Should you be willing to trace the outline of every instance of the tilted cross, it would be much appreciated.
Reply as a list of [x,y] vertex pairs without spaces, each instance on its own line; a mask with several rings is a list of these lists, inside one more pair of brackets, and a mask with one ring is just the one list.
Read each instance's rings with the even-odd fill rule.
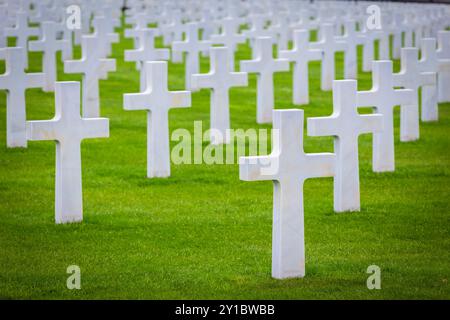
[[274,92],[273,73],[280,71],[289,71],[289,61],[284,59],[274,59],[272,48],[273,46],[271,37],[260,37],[255,40],[255,45],[253,49],[253,60],[245,61],[240,61],[240,69],[245,72],[252,73],[257,73],[257,123],[272,123],[272,111],[274,107]]
[[209,41],[205,41],[199,40],[198,33],[198,28],[199,28],[197,23],[188,23],[186,26],[186,39],[183,41],[174,41],[172,45],[172,50],[175,52],[186,52],[187,55],[185,65],[185,86],[186,90],[191,90],[191,85],[190,83],[192,74],[196,74],[199,73],[199,53],[209,48],[213,44]]
[[279,57],[294,63],[293,78],[293,103],[300,105],[309,103],[309,67],[308,65],[310,61],[317,61],[322,59],[322,50],[318,49],[309,49],[309,30],[294,30],[293,35],[293,49],[291,50],[280,51]]
[[191,96],[189,91],[178,91],[172,92],[168,90],[168,73],[167,62],[163,61],[145,62],[143,67],[147,78],[145,92],[124,95],[124,110],[148,110],[147,127],[147,175],[149,178],[156,177],[166,177],[170,176],[170,156],[169,133],[169,110],[175,107],[182,108],[191,106]]
[[376,113],[382,115],[384,126],[382,131],[373,133],[373,150],[372,154],[373,158],[373,172],[386,172],[395,170],[394,133],[394,107],[399,105],[403,108],[408,108],[413,104],[414,94],[412,90],[408,89],[394,89],[393,78],[393,65],[392,61],[374,61],[372,69],[372,89],[368,91],[359,91],[357,94],[357,107],[370,106],[374,107]]
[[[231,72],[231,68],[228,59],[228,52],[230,49],[222,47],[214,47],[210,49],[211,66],[209,74],[193,74],[191,82],[192,88],[196,89],[205,88],[212,88],[211,97],[211,144],[229,143],[229,138],[225,131],[230,128],[229,99],[229,90],[231,87],[248,86],[247,72]],[[216,135],[216,130],[219,134]]]
[[408,108],[401,108],[400,135],[401,141],[411,141],[419,139],[420,134],[419,129],[419,114],[418,89],[423,86],[432,85],[436,84],[436,74],[432,72],[421,72],[419,65],[418,54],[418,48],[401,48],[401,68],[400,72],[393,75],[393,83],[395,87],[401,87],[413,90],[414,97],[413,102]]
[[66,73],[83,73],[83,80],[82,82],[83,88],[82,92],[83,96],[82,111],[83,117],[89,118],[92,117],[99,117],[100,113],[99,94],[99,79],[105,74],[110,71],[115,71],[116,68],[115,59],[104,59],[100,47],[103,45],[98,41],[98,37],[89,35],[84,35],[82,38],[82,56],[81,60],[66,60],[64,63],[64,69]]
[[26,111],[25,90],[29,88],[43,88],[45,81],[45,75],[42,73],[25,73],[26,68],[25,63],[26,49],[21,47],[8,47],[1,50],[4,54],[6,69],[4,74],[0,76],[0,89],[7,89],[7,103],[6,107],[7,121],[6,125],[7,147],[27,147],[26,128]]
[[303,277],[305,273],[304,213],[303,198],[303,184],[306,179],[318,177],[329,177],[334,175],[335,169],[335,155],[330,153],[322,153],[308,154],[304,152],[303,145],[304,111],[297,109],[291,110],[273,110],[273,136],[272,140],[273,146],[271,155],[265,156],[240,157],[240,179],[246,181],[255,181],[272,180],[274,184],[274,191],[272,239],[272,277],[279,279],[294,277]]
[[27,135],[28,139],[33,141],[42,140],[56,140],[56,167],[55,190],[55,219],[56,223],[65,223],[82,221],[83,217],[82,192],[81,163],[81,151],[80,147],[82,140],[92,138],[109,137],[109,120],[105,118],[92,118],[88,119],[80,117],[80,86],[79,82],[57,82],[55,85],[55,116],[52,120],[32,121],[27,121]]
[[323,51],[323,55],[321,69],[321,89],[324,91],[328,91],[332,89],[332,84],[335,77],[335,53],[339,51],[346,51],[347,45],[344,41],[336,39],[334,35],[334,28],[332,24],[327,23],[321,25],[321,29],[320,32],[322,37],[321,37],[320,41],[311,43],[310,46],[313,49],[320,49]]
[[334,136],[334,147],[336,155],[336,172],[334,182],[334,209],[337,212],[352,211],[360,211],[360,203],[359,172],[358,145],[358,139],[360,134],[379,132],[383,129],[383,116],[379,114],[359,115],[357,108],[357,80],[335,80],[333,83],[333,115],[326,117],[308,118],[308,135],[313,136]]
[[68,44],[68,40],[57,40],[57,33],[58,25],[54,22],[47,21],[42,23],[42,39],[34,41],[30,41],[29,45],[30,51],[43,51],[43,71],[45,75],[45,84],[43,90],[47,92],[54,91],[54,85],[57,79],[56,54],[58,51],[62,51]]
[[[28,52],[28,41],[29,37],[35,36],[39,36],[39,28],[33,27],[29,27],[28,22],[28,13],[24,12],[18,12],[16,15],[16,22],[14,28],[6,28],[4,32],[6,37],[16,37],[17,39],[16,43],[16,47],[21,47],[26,49],[26,52]],[[25,59],[25,68],[28,69],[28,54],[26,54]]]

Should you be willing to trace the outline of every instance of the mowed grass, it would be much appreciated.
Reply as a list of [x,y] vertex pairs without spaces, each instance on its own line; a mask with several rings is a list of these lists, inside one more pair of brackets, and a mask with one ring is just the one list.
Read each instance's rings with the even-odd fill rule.
[[[139,76],[134,63],[124,62],[124,50],[133,48],[132,40],[124,38],[121,30],[121,43],[113,45],[113,58],[117,59],[117,72],[111,73],[107,81],[101,81],[101,115],[110,119],[110,138],[85,140],[82,144],[84,222],[79,224],[54,225],[55,142],[29,142],[28,149],[6,149],[6,93],[0,92],[0,298],[11,299],[345,299],[449,299],[450,295],[448,282],[450,270],[450,134],[450,104],[440,104],[440,122],[421,124],[421,139],[415,142],[399,143],[399,109],[395,116],[396,172],[377,174],[371,171],[372,139],[370,135],[361,135],[359,147],[362,212],[337,214],[333,213],[333,182],[331,178],[308,180],[304,186],[306,254],[306,278],[281,281],[271,279],[272,182],[240,182],[238,165],[172,165],[172,176],[167,179],[146,179],[146,115],[144,111],[123,111],[123,94],[138,92]],[[231,89],[231,121],[233,128],[271,128],[256,124],[256,76],[250,74],[249,87]],[[209,127],[209,91],[203,90],[192,94],[192,108],[170,111],[170,131],[185,128],[192,132],[194,121],[203,121],[204,131]],[[310,66],[311,104],[303,106],[305,117],[330,115],[332,111],[332,93],[320,91],[320,63],[314,61]],[[54,95],[37,89],[27,90],[27,119],[51,119],[54,114]],[[292,72],[283,72],[275,75],[276,109],[300,108],[292,104]],[[333,152],[332,138],[310,138],[305,135],[305,151],[310,152]],[[184,87],[184,65],[169,63],[169,88],[181,91]],[[368,290],[366,268],[374,263],[382,269],[382,290]],[[81,269],[81,290],[68,290],[66,267],[77,264]],[[41,53],[30,53],[30,73],[41,70]],[[371,89],[371,75],[359,71],[359,90]],[[250,59],[251,51],[247,45],[241,45],[235,57],[239,60]],[[81,75],[65,75],[60,61],[58,65],[58,80],[81,80]],[[342,79],[342,54],[337,54],[337,78]],[[208,58],[201,58],[201,71],[209,70]],[[79,58],[81,54],[77,46],[74,57]]]

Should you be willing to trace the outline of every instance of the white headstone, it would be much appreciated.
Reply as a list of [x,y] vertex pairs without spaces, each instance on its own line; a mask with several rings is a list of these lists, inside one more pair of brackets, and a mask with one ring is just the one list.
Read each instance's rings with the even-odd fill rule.
[[293,34],[293,50],[280,51],[279,57],[294,63],[293,78],[293,103],[300,105],[309,103],[309,62],[321,60],[323,54],[321,50],[317,49],[309,49],[309,30],[295,30]]
[[110,71],[115,71],[116,67],[114,59],[104,59],[101,51],[99,47],[102,44],[98,42],[98,37],[89,35],[82,37],[82,51],[83,51],[81,60],[68,60],[64,62],[64,69],[66,73],[83,73],[83,88],[82,92],[83,96],[82,113],[84,118],[94,118],[99,117],[100,113],[99,92],[99,79],[105,74]]
[[383,116],[378,114],[360,115],[357,109],[357,81],[353,80],[335,80],[333,83],[333,115],[326,117],[308,118],[308,135],[313,136],[333,136],[335,140],[336,166],[336,172],[334,182],[334,209],[337,212],[352,211],[360,211],[360,203],[359,174],[358,143],[359,134],[379,132],[383,129]]
[[186,90],[190,90],[191,86],[190,82],[192,74],[196,74],[199,73],[199,53],[204,50],[208,49],[212,44],[210,41],[205,41],[199,40],[198,35],[198,23],[189,23],[186,27],[186,39],[183,41],[174,41],[172,45],[172,50],[175,52],[186,52],[185,73],[185,86]]
[[419,88],[426,85],[432,85],[436,83],[436,74],[431,72],[421,72],[420,70],[418,58],[418,49],[414,48],[401,48],[401,68],[400,72],[393,75],[393,83],[395,87],[402,87],[408,89],[412,89],[414,93],[414,100],[411,106],[401,108],[401,117],[400,125],[401,141],[411,141],[419,139],[420,134],[419,131],[419,114],[418,91]]
[[27,147],[26,128],[26,113],[25,90],[29,88],[40,88],[44,86],[44,73],[25,73],[25,61],[26,49],[19,47],[11,47],[0,50],[4,53],[6,62],[6,70],[4,74],[0,76],[0,89],[7,89],[7,103],[6,107],[7,121],[7,147]]
[[30,51],[43,51],[43,71],[45,75],[45,83],[43,91],[50,92],[54,91],[54,86],[57,79],[56,54],[58,51],[62,51],[67,45],[67,40],[57,40],[57,31],[58,25],[54,22],[42,22],[42,39],[34,41],[30,41],[29,45]]
[[168,91],[168,77],[167,62],[163,61],[158,61],[154,62],[145,62],[144,66],[146,77],[146,87],[144,92],[124,95],[124,110],[148,110],[147,131],[147,175],[149,178],[156,177],[170,177],[170,155],[168,114],[170,109],[175,107],[182,108],[191,106],[191,96],[189,91]]
[[272,242],[272,277],[279,279],[294,277],[303,277],[305,273],[304,215],[303,198],[303,184],[306,179],[317,177],[329,177],[334,175],[335,167],[335,155],[330,153],[324,153],[308,154],[304,152],[303,143],[304,114],[303,110],[293,109],[295,110],[273,110],[273,147],[272,152],[269,156],[240,157],[240,179],[246,181],[253,181],[274,180],[274,190]]
[[386,172],[395,170],[394,133],[394,107],[399,105],[403,108],[407,108],[412,105],[415,98],[413,91],[409,89],[394,89],[393,80],[393,68],[392,61],[373,61],[372,79],[373,85],[371,90],[367,91],[359,91],[357,95],[357,104],[359,107],[366,106],[373,106],[376,113],[382,115],[384,125],[382,131],[373,133],[373,172]]
[[[193,89],[212,88],[211,97],[211,144],[230,143],[228,138],[225,130],[230,129],[229,98],[229,90],[231,87],[248,86],[247,72],[231,72],[231,68],[228,59],[228,48],[218,47],[210,48],[210,72],[207,74],[193,74],[191,84]],[[221,133],[216,136],[215,131]]]
[[55,217],[56,223],[65,223],[82,221],[83,216],[82,193],[81,164],[81,154],[80,145],[82,140],[89,138],[109,137],[109,120],[105,118],[95,118],[87,119],[80,117],[80,84],[77,82],[57,82],[55,85],[55,116],[52,120],[36,121],[31,121],[27,122],[27,135],[29,140],[53,140],[57,141],[56,148],[56,167],[55,190]]
[[324,91],[328,91],[332,89],[332,84],[335,77],[335,53],[339,51],[345,51],[347,47],[346,43],[341,40],[337,40],[334,34],[334,28],[332,24],[327,23],[321,25],[321,37],[320,41],[311,43],[310,47],[314,49],[321,49],[324,53],[322,61],[321,72],[321,89]]
[[245,72],[252,73],[257,73],[257,123],[272,123],[272,111],[274,107],[274,90],[273,73],[280,71],[289,71],[289,61],[284,59],[273,59],[273,50],[272,38],[267,37],[256,38],[254,47],[253,60],[245,61],[240,61],[240,69]]

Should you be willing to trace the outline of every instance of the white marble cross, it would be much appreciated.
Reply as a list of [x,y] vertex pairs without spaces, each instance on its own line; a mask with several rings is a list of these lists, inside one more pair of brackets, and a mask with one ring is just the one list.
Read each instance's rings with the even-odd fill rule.
[[[438,76],[438,103],[450,102],[450,71],[446,70],[441,70]],[[437,41],[438,39],[438,46],[437,55],[438,59],[443,60],[450,60],[450,31],[439,31]]]
[[293,49],[280,51],[279,57],[294,63],[293,76],[293,103],[300,105],[309,103],[309,67],[308,65],[310,61],[318,61],[322,59],[322,50],[309,48],[309,30],[294,30],[293,35]]
[[25,90],[29,88],[42,88],[44,85],[44,73],[25,73],[25,61],[26,49],[21,47],[10,47],[1,49],[5,56],[6,68],[4,75],[0,75],[0,89],[7,89],[7,103],[6,107],[7,121],[6,136],[7,134],[7,147],[27,147],[26,128],[26,111]]
[[22,47],[26,49],[25,62],[25,68],[28,68],[28,41],[29,37],[35,36],[39,36],[39,28],[33,27],[29,27],[28,22],[28,13],[24,12],[18,12],[16,15],[16,22],[14,28],[6,28],[4,32],[7,37],[16,37],[17,39],[16,43],[16,47]]
[[100,47],[103,45],[98,41],[98,37],[89,35],[84,35],[82,38],[82,51],[83,51],[81,60],[66,60],[64,63],[64,69],[66,73],[83,73],[83,88],[82,92],[83,96],[82,111],[83,117],[90,118],[94,118],[99,117],[100,113],[99,92],[99,79],[105,74],[110,71],[115,71],[116,68],[115,59],[104,59]]
[[143,67],[147,78],[145,92],[124,95],[124,110],[148,110],[147,127],[147,175],[149,178],[156,177],[170,177],[170,156],[169,133],[169,110],[175,107],[182,108],[191,106],[191,96],[189,91],[168,91],[168,70],[166,61],[145,62]]
[[245,61],[240,61],[240,70],[249,73],[257,73],[257,123],[272,123],[272,111],[274,107],[274,90],[273,73],[281,71],[289,71],[289,61],[285,59],[273,59],[273,43],[271,37],[261,37],[254,40],[255,42],[253,56],[253,60]]
[[[419,61],[419,69],[423,72],[434,72],[438,78],[440,71],[446,66],[450,71],[450,60],[445,61],[443,60],[439,60],[437,56],[437,46],[436,39],[432,38],[423,38],[420,44],[421,54],[421,58]],[[437,83],[430,85],[425,85],[422,87],[421,98],[421,117],[422,121],[438,121],[438,98]]]
[[289,41],[292,39],[292,32],[290,28],[289,14],[282,12],[277,15],[276,20],[277,20],[276,24],[271,25],[269,29],[269,30],[273,31],[276,36],[277,42],[277,47],[278,51],[285,50],[287,50]]
[[140,90],[142,91],[146,89],[145,81],[146,77],[142,68],[143,63],[147,61],[151,61],[170,60],[170,53],[169,49],[164,48],[158,49],[154,47],[154,31],[151,29],[143,29],[136,32],[137,43],[139,43],[139,48],[134,50],[125,50],[125,61],[133,61],[137,62],[138,69],[141,70],[140,75]]
[[67,40],[57,40],[57,23],[48,21],[42,23],[42,39],[34,41],[30,41],[29,45],[30,51],[43,51],[43,71],[45,75],[45,84],[42,91],[49,92],[54,91],[54,86],[57,79],[56,54],[58,51],[62,51],[67,45]]
[[272,180],[274,184],[273,208],[272,247],[272,277],[279,279],[298,277],[304,277],[305,273],[304,211],[303,200],[303,185],[305,180],[309,178],[333,176],[335,171],[335,155],[330,153],[322,153],[308,154],[304,152],[303,145],[304,111],[297,109],[291,110],[274,110],[273,113],[272,154],[265,156],[240,157],[240,179],[246,181],[255,181]]
[[221,21],[221,34],[217,35],[211,35],[211,40],[213,44],[222,44],[229,49],[228,51],[228,63],[232,71],[234,70],[234,54],[237,48],[237,44],[245,43],[246,39],[244,35],[238,33],[238,29],[240,23],[238,19],[226,18]]
[[419,139],[420,134],[419,129],[419,113],[418,90],[421,86],[432,85],[436,83],[436,73],[430,72],[421,72],[419,67],[418,52],[418,48],[401,48],[401,68],[400,72],[393,75],[393,83],[395,87],[402,87],[408,89],[412,89],[414,93],[414,100],[412,105],[407,108],[401,108],[400,127],[401,141],[413,141]]
[[[185,30],[186,25],[182,23],[182,19],[181,14],[176,13],[172,15],[172,22],[165,26],[162,30],[164,37],[164,44],[167,46],[171,44],[176,41],[181,41]],[[177,63],[183,61],[183,52],[176,52],[172,50],[172,62]]]
[[246,38],[250,39],[250,44],[253,48],[255,42],[257,38],[264,37],[270,37],[272,44],[275,43],[276,38],[276,34],[274,30],[269,29],[265,28],[265,24],[267,20],[266,16],[257,14],[251,17],[251,28],[248,30],[244,30],[243,33],[246,37]]
[[[221,47],[210,48],[210,72],[206,74],[196,74],[192,75],[191,85],[193,89],[212,88],[211,97],[211,144],[230,143],[226,130],[230,128],[229,99],[229,89],[232,87],[240,87],[248,85],[248,80],[247,73],[243,72],[231,72],[231,67],[228,60],[228,54],[229,48]],[[221,133],[216,135],[216,132]]]
[[333,115],[326,117],[308,118],[308,135],[313,136],[334,136],[334,147],[336,155],[336,172],[334,182],[334,209],[336,212],[353,211],[360,211],[360,204],[359,173],[358,142],[359,134],[380,132],[383,128],[383,116],[379,114],[359,115],[357,107],[357,80],[335,80],[333,83]]
[[345,32],[343,36],[336,37],[337,40],[346,43],[346,49],[344,55],[344,79],[357,79],[358,64],[357,61],[357,47],[365,43],[366,37],[362,34],[356,31],[356,22],[353,20],[347,20],[344,25]]
[[107,17],[102,16],[98,16],[93,19],[93,24],[95,32],[94,32],[93,36],[97,37],[98,44],[97,49],[100,53],[98,56],[101,58],[107,58],[111,53],[112,49],[111,47],[112,43],[116,43],[119,42],[119,35],[111,31],[109,27],[110,25]]
[[57,82],[55,85],[55,116],[52,120],[32,121],[27,121],[27,135],[28,139],[33,141],[42,140],[56,140],[56,167],[55,190],[55,219],[57,224],[82,221],[83,217],[82,192],[81,163],[81,151],[80,147],[82,140],[89,138],[109,137],[109,120],[105,118],[95,118],[87,119],[80,117],[80,86],[79,82]]
[[186,90],[191,90],[191,85],[190,83],[192,74],[196,74],[199,73],[199,53],[209,48],[212,44],[210,41],[200,40],[198,34],[199,27],[197,23],[188,23],[186,26],[186,39],[183,41],[174,41],[172,45],[172,50],[175,52],[186,52],[187,55],[185,65],[185,86]]
[[399,105],[403,108],[408,108],[412,105],[415,98],[413,90],[407,89],[394,89],[393,80],[393,66],[392,61],[374,61],[372,69],[372,89],[368,91],[359,91],[357,94],[357,107],[370,106],[374,107],[375,113],[383,115],[383,131],[373,133],[373,150],[372,154],[373,160],[373,172],[387,172],[395,170],[394,133],[394,107]]
[[321,68],[321,89],[324,91],[328,91],[332,89],[332,84],[335,77],[335,53],[339,51],[346,51],[347,45],[344,41],[336,39],[334,35],[334,25],[327,23],[321,25],[320,33],[321,37],[320,41],[311,43],[310,46],[313,49],[320,49],[324,52],[323,56]]

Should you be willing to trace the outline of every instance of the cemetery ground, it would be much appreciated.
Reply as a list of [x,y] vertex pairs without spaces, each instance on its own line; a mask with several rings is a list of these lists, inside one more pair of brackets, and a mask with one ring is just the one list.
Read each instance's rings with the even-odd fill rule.
[[[377,174],[371,170],[372,140],[370,134],[360,137],[361,212],[337,214],[333,212],[333,191],[332,178],[312,179],[304,184],[306,260],[306,278],[274,281],[271,274],[272,182],[240,182],[238,165],[172,165],[172,176],[167,179],[146,179],[146,111],[123,111],[123,94],[138,92],[139,76],[134,63],[124,62],[123,50],[133,48],[132,40],[124,39],[121,31],[121,43],[113,45],[113,58],[117,58],[117,72],[110,73],[108,81],[101,81],[101,115],[110,119],[110,139],[88,139],[82,143],[84,222],[79,224],[54,225],[55,142],[29,142],[28,149],[6,149],[6,93],[0,91],[0,182],[0,298],[5,299],[99,299],[103,298],[198,299],[449,299],[450,253],[450,104],[440,104],[440,122],[422,123],[420,141],[399,143],[399,108],[395,116],[396,172]],[[306,117],[330,115],[332,111],[332,93],[320,91],[320,63],[310,63],[310,105],[296,106],[292,104],[292,72],[275,74],[275,108],[303,108]],[[231,88],[230,107],[232,129],[271,128],[256,124],[256,75],[249,76],[249,88]],[[194,121],[202,120],[204,131],[209,127],[209,90],[192,93],[192,108],[175,109],[170,112],[170,131],[183,127],[193,132]],[[54,95],[37,89],[27,90],[27,120],[51,119],[54,114]],[[332,138],[307,138],[305,130],[305,152],[333,152]],[[169,86],[171,90],[184,90],[184,66],[169,63]],[[81,290],[68,290],[66,267],[77,264],[81,269]],[[381,267],[381,290],[368,290],[366,270],[371,264]],[[371,75],[359,70],[358,90],[371,89]],[[41,53],[30,53],[30,71],[41,71]],[[60,60],[58,66],[58,80],[81,80],[81,75],[65,75]],[[247,45],[240,45],[236,60],[250,59],[251,51]],[[342,55],[337,54],[337,78],[342,79]],[[209,58],[201,58],[201,73],[209,71]],[[74,59],[81,57],[80,48],[76,46]],[[394,66],[399,71],[399,61]]]

